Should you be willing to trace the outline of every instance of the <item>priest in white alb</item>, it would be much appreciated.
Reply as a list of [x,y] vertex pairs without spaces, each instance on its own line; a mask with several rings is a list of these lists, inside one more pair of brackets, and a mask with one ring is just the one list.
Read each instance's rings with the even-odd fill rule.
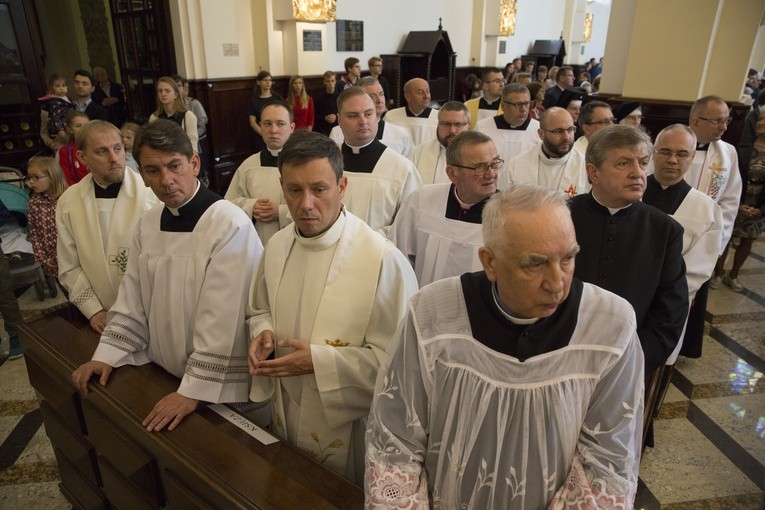
[[107,312],[115,302],[120,284],[125,273],[132,237],[142,214],[158,203],[156,196],[146,187],[137,172],[126,172],[125,153],[119,129],[105,121],[95,120],[85,124],[77,135],[77,158],[87,165],[90,173],[78,183],[68,188],[59,198],[56,209],[57,249],[59,280],[68,293],[69,299],[89,321],[92,328],[100,334],[106,325]]
[[138,224],[117,300],[108,315],[108,322],[91,361],[80,366],[71,376],[76,387],[86,394],[91,376],[98,375],[100,384],[105,386],[113,369],[125,365],[141,365],[153,362],[181,380],[178,389],[159,400],[141,424],[150,431],[172,430],[202,402],[227,403],[247,403],[250,383],[247,362],[248,335],[245,325],[245,309],[250,280],[262,251],[262,246],[248,216],[242,210],[206,188],[197,179],[201,162],[184,130],[172,121],[160,119],[140,129],[136,136],[134,150],[142,178],[164,204],[148,211]]
[[448,101],[438,111],[438,121],[435,138],[422,143],[415,148],[411,158],[417,169],[424,184],[431,184],[450,183],[449,178],[446,174],[446,148],[454,137],[460,133],[468,130],[470,122],[470,115],[466,106],[462,103],[455,101]]
[[584,154],[573,150],[575,127],[573,119],[568,111],[559,107],[552,107],[541,113],[539,133],[541,143],[513,158],[500,173],[499,183],[500,189],[507,189],[513,184],[528,183],[562,191],[571,196],[589,192],[591,186],[587,179]]
[[496,116],[484,119],[477,122],[475,130],[485,133],[493,139],[498,150],[501,158],[508,162],[517,155],[536,146],[541,140],[538,131],[540,122],[529,117],[531,101],[529,89],[524,85],[519,83],[512,83],[505,86],[502,92],[502,113]]
[[375,105],[368,92],[363,88],[354,86],[345,89],[338,98],[338,121],[344,135],[344,141],[341,148],[344,164],[345,175],[349,183],[344,202],[349,211],[364,221],[373,229],[386,233],[406,197],[422,185],[418,172],[411,161],[387,147],[376,138],[377,128],[377,118]]
[[[414,144],[411,136],[409,130],[396,124],[386,122],[383,118],[387,111],[385,94],[381,85],[377,79],[368,75],[358,81],[357,85],[365,89],[373,100],[375,105],[377,116],[377,131],[376,138],[384,145],[405,157],[410,158],[414,149]],[[329,135],[341,148],[344,141],[343,132],[339,125],[333,128]]]
[[482,268],[477,251],[482,245],[481,219],[485,204],[497,190],[497,176],[503,164],[491,139],[484,134],[474,131],[466,131],[453,138],[446,150],[446,173],[452,183],[425,185],[410,195],[399,212],[389,233],[389,239],[410,259],[421,287],[441,279],[462,274],[467,271],[478,271]]
[[272,235],[291,222],[288,209],[282,195],[277,166],[277,158],[279,153],[294,129],[294,119],[292,110],[279,102],[274,102],[263,107],[260,114],[259,123],[266,148],[244,160],[234,174],[224,197],[240,207],[253,221],[261,242],[265,246]]
[[403,91],[407,105],[389,111],[385,116],[386,122],[392,123],[408,129],[416,146],[435,137],[435,129],[437,121],[437,109],[430,107],[431,96],[428,82],[421,78],[412,78],[404,84]]
[[637,488],[643,408],[643,356],[637,335],[634,311],[628,302],[610,292],[572,278],[578,247],[565,193],[524,184],[496,194],[485,207],[483,223],[485,244],[479,253],[485,271],[440,280],[426,287],[413,297],[389,360],[379,371],[367,432],[365,494],[366,508],[523,509],[632,508]]
[[417,288],[416,278],[408,261],[393,245],[343,206],[343,198],[350,184],[343,174],[343,156],[335,143],[319,133],[298,131],[290,138],[279,157],[283,191],[295,223],[274,235],[269,242],[252,283],[247,314],[251,341],[249,353],[250,370],[253,375],[251,401],[262,402],[272,399],[271,429],[280,437],[306,452],[320,462],[358,484],[363,481],[364,430],[378,368],[405,312],[406,304]]

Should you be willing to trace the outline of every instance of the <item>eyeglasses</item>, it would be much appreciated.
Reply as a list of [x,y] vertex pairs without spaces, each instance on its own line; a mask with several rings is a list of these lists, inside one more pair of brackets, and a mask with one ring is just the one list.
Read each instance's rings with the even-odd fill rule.
[[679,151],[672,151],[668,149],[658,149],[654,152],[664,157],[669,158],[674,155],[678,160],[684,160],[688,158],[694,154],[688,151],[683,150]]
[[439,121],[438,124],[439,127],[450,129],[454,128],[455,129],[459,129],[469,124],[469,122],[457,122],[451,123],[449,122]]
[[457,167],[469,170],[471,170],[475,176],[482,176],[486,174],[489,170],[497,171],[501,168],[504,163],[503,159],[498,158],[488,163],[483,163],[472,167],[456,164],[451,164],[451,166]]
[[572,127],[564,128],[559,128],[554,130],[550,130],[542,128],[544,132],[545,131],[551,133],[554,135],[559,136],[566,134],[574,134],[577,130],[576,126],[570,126]]
[[502,101],[502,104],[513,107],[518,108],[530,107],[531,103],[531,101],[516,102],[512,102]]
[[598,121],[593,121],[586,123],[589,125],[612,125],[615,120],[612,116],[611,118],[602,119]]
[[700,119],[706,121],[715,126],[719,126],[721,124],[730,125],[733,119],[730,117],[722,119],[710,119],[702,117],[697,117]]
[[43,179],[45,179],[48,177],[45,175],[37,175],[33,176],[28,176],[26,179],[26,181],[31,182],[36,182]]

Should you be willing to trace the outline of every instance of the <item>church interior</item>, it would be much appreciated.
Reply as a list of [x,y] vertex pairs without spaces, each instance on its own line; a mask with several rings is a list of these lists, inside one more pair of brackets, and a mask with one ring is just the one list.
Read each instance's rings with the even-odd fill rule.
[[[310,95],[322,90],[322,74],[328,70],[344,75],[343,62],[349,55],[359,58],[366,76],[366,59],[380,55],[391,90],[391,108],[404,105],[403,83],[411,77],[427,77],[435,104],[460,99],[466,77],[490,66],[502,69],[517,56],[540,65],[571,65],[577,77],[593,59],[602,63],[602,75],[596,97],[614,106],[637,100],[643,105],[643,125],[652,136],[671,123],[687,123],[691,104],[699,97],[715,94],[729,103],[732,121],[722,139],[736,146],[753,99],[745,93],[748,69],[765,70],[765,0],[493,0],[355,1],[302,2],[287,0],[0,0],[0,40],[4,63],[0,62],[0,166],[18,168],[42,149],[38,98],[46,94],[46,77],[58,72],[70,81],[74,70],[102,66],[124,89],[128,119],[144,123],[155,108],[155,84],[161,76],[180,74],[189,80],[190,94],[203,104],[209,116],[208,135],[201,141],[212,191],[224,194],[236,168],[256,150],[246,113],[258,72],[268,70],[274,77],[274,89],[286,97],[290,75],[301,74]],[[758,239],[738,276],[743,290],[737,293],[724,284],[709,293],[702,358],[680,358],[654,427],[655,444],[643,453],[635,508],[678,510],[715,509],[754,510],[765,506],[765,239]],[[65,509],[73,507],[60,488],[67,475],[58,463],[24,359],[1,358],[0,367],[0,508]],[[25,323],[61,312],[67,305],[63,294],[40,300],[31,286],[17,294]],[[303,18],[293,4],[303,6],[311,17]],[[3,328],[2,354],[9,351]],[[164,499],[147,507],[163,507]]]

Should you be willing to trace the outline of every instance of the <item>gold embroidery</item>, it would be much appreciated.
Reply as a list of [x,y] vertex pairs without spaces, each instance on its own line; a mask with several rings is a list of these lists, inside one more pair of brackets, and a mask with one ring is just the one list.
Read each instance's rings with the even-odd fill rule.
[[129,251],[129,249],[124,247],[119,247],[117,255],[109,255],[109,264],[112,265],[117,266],[117,270],[119,274],[125,274]]
[[350,344],[351,343],[342,341],[338,338],[339,339],[332,339],[334,340],[326,339],[324,340],[326,344],[335,347],[344,347],[350,345]]
[[331,448],[332,449],[338,449],[344,447],[344,442],[340,439],[335,439],[325,447],[322,447],[317,433],[311,431],[310,435],[312,439],[316,442],[319,449],[319,453],[318,455],[314,452],[308,452],[313,456],[322,463],[326,463],[326,462],[330,456],[335,454],[331,452],[327,453],[326,450]]

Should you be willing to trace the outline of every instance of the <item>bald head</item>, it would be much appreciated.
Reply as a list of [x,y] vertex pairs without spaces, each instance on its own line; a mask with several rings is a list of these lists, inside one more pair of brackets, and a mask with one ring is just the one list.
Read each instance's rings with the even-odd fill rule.
[[404,96],[407,102],[407,106],[414,114],[418,114],[430,106],[431,97],[428,83],[424,79],[418,78],[413,78],[405,83],[404,88]]
[[540,128],[538,132],[543,143],[542,150],[548,157],[557,159],[564,156],[570,152],[573,147],[575,131],[574,121],[572,116],[566,109],[559,107],[552,107],[545,110],[540,117]]

